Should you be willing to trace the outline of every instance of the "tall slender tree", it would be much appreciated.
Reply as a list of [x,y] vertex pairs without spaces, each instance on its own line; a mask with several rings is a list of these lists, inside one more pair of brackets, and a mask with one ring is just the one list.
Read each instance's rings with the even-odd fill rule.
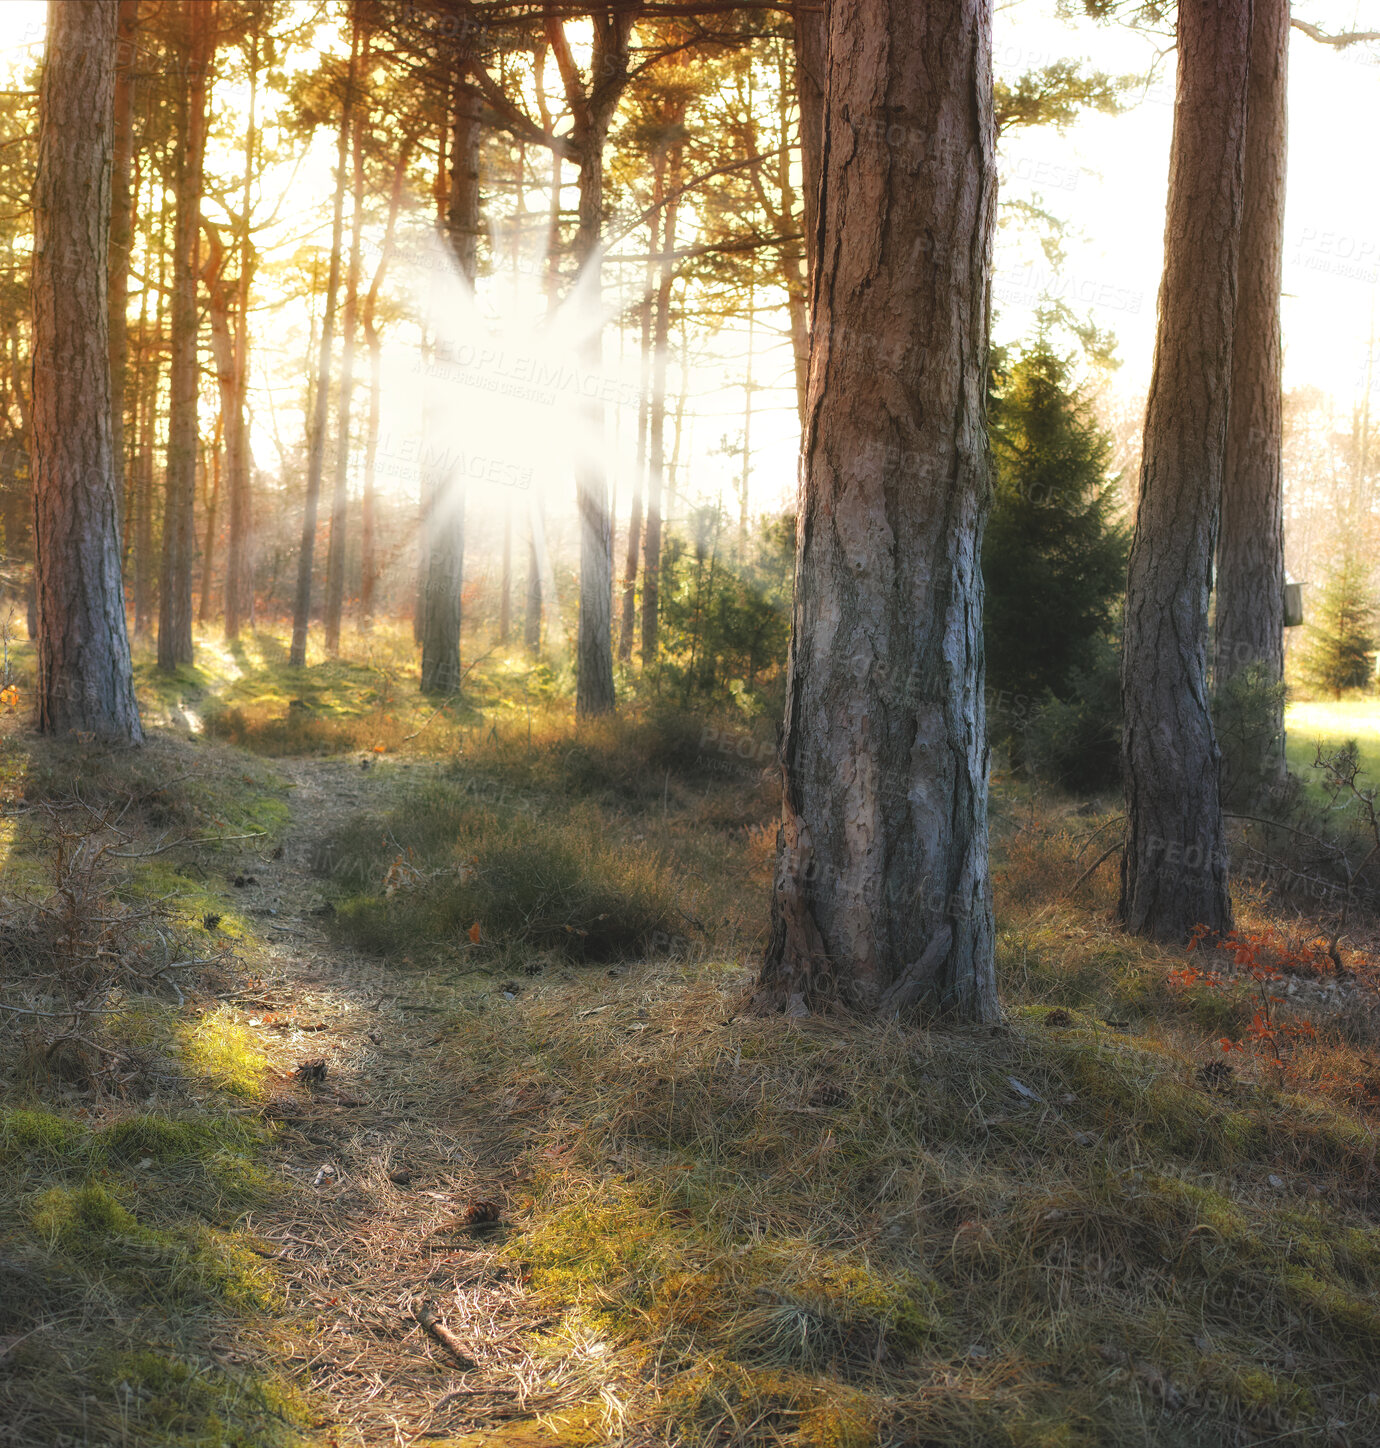
[[1231,914],[1220,788],[1220,755],[1209,708],[1206,660],[1208,605],[1227,437],[1242,209],[1252,0],[1180,0],[1177,19],[1178,69],[1156,352],[1147,407],[1138,506],[1128,574],[1122,684],[1127,822],[1119,915],[1128,932],[1168,940],[1185,940],[1198,923],[1218,932],[1230,928]]
[[218,0],[181,0],[178,58],[183,69],[179,98],[176,201],[172,267],[170,392],[157,655],[159,669],[169,672],[193,661],[192,596],[195,551],[194,516],[198,443],[198,263],[201,196],[207,132],[210,71],[217,38]]
[[[887,1014],[914,1005],[989,1021],[997,1012],[987,840],[979,550],[990,481],[983,413],[996,178],[991,65],[991,0],[940,0],[898,7],[885,0],[832,0],[829,17],[807,430],[802,449],[795,599],[782,747],[783,795],[770,939],[756,997],[759,1007],[799,1014],[838,1003]],[[900,145],[882,141],[876,117],[906,118]]]
[[[331,510],[331,528],[328,548],[324,630],[326,651],[333,656],[339,652],[344,596],[348,531],[348,481],[351,450],[351,426],[355,377],[355,358],[358,323],[365,181],[364,155],[368,110],[367,98],[361,93],[354,101],[352,121],[353,176],[351,234],[342,323],[342,349],[337,427],[337,450]],[[361,25],[359,71],[367,74],[371,38],[368,30]]]
[[118,486],[112,439],[108,280],[117,20],[117,0],[93,0],[77,6],[53,0],[49,7],[46,56],[40,88],[37,168],[33,187],[34,239],[31,296],[33,325],[32,440],[39,725],[46,732],[84,731],[130,744],[143,740],[133,685],[121,570]]
[[[592,42],[588,84],[577,67],[563,20],[548,12],[545,24],[546,36],[558,66],[572,120],[571,140],[579,167],[578,221],[573,256],[581,270],[599,266],[598,248],[602,236],[605,183],[605,152],[611,122],[630,75],[629,40],[640,6],[636,3],[618,7],[601,4],[592,13]],[[577,490],[580,525],[580,604],[576,652],[578,717],[592,717],[615,709],[612,643],[613,545],[608,486],[598,445],[604,416],[597,402],[587,410],[585,455],[577,461]],[[601,365],[602,349],[599,332],[592,328],[584,347],[584,363],[595,370]],[[591,295],[598,296],[597,276]]]
[[117,62],[114,101],[114,136],[112,178],[112,202],[109,241],[109,335],[112,395],[112,454],[117,476],[117,495],[124,504],[126,467],[125,422],[129,341],[127,314],[134,200],[131,188],[134,124],[134,102],[139,0],[120,0],[117,24]]
[[347,164],[352,112],[357,84],[360,35],[357,24],[352,24],[351,49],[340,108],[337,136],[337,172],[333,209],[330,259],[308,443],[308,463],[302,533],[294,607],[293,630],[289,653],[289,665],[300,668],[305,664],[310,619],[317,524],[323,471],[329,406],[331,361],[336,325],[336,310],[340,283],[344,201],[347,184]]
[[235,296],[235,337],[231,407],[227,421],[226,458],[228,504],[224,629],[227,640],[234,641],[245,623],[252,625],[254,616],[252,466],[247,410],[250,288],[256,262],[251,232],[251,200],[259,138],[256,124],[262,30],[268,11],[260,4],[250,8],[246,55],[249,88],[239,210],[234,219],[239,266]]
[[[421,689],[428,694],[455,693],[461,682],[460,644],[461,640],[466,501],[463,475],[443,448],[429,446],[426,466],[434,473],[425,488],[429,503],[425,524],[427,540],[422,647]],[[456,51],[450,149],[450,169],[444,228],[447,244],[466,283],[472,286],[477,274],[480,205],[479,182],[479,152],[482,124],[479,97],[467,79],[467,60],[463,50]]]

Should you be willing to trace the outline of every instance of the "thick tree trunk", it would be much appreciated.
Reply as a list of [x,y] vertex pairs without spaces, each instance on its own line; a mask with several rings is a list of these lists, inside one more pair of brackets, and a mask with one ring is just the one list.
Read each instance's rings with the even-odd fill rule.
[[1120,918],[1129,932],[1165,940],[1186,940],[1197,923],[1218,931],[1230,928],[1231,914],[1219,787],[1220,757],[1210,714],[1206,673],[1207,614],[1227,430],[1242,202],[1251,0],[1181,0],[1178,11],[1178,73],[1156,354],[1147,406],[1138,508],[1128,576],[1122,685],[1125,720],[1123,748],[1128,824],[1121,879]]
[[139,0],[120,0],[117,23],[117,64],[114,100],[114,138],[112,180],[112,204],[109,239],[109,339],[112,393],[112,453],[117,483],[117,495],[123,508],[126,491],[125,415],[128,387],[128,331],[127,318],[130,251],[133,226],[133,200],[131,188],[131,168],[133,145],[134,83]]
[[259,47],[257,29],[252,38],[250,57],[250,88],[237,241],[239,264],[236,299],[236,330],[234,354],[233,400],[227,417],[228,529],[226,563],[224,628],[227,640],[236,640],[243,625],[254,618],[253,566],[252,463],[246,413],[249,339],[248,316],[251,277],[254,269],[254,254],[250,230],[251,191],[257,139],[256,116]]
[[39,92],[38,155],[33,190],[34,239],[31,296],[33,334],[32,441],[39,728],[60,735],[74,730],[132,744],[143,740],[133,685],[121,571],[117,478],[112,448],[108,277],[117,13],[116,0],[89,0],[81,5],[50,3],[45,64]]
[[[363,157],[365,106],[357,99],[353,121],[353,160],[354,172],[351,237],[342,325],[343,344],[337,426],[337,452],[332,501],[330,538],[328,546],[324,638],[327,653],[333,657],[339,653],[347,557],[348,485],[354,381],[354,364],[358,317],[364,194],[364,166]],[[364,67],[367,73],[369,46],[367,35],[363,47]]]
[[[1276,683],[1283,678],[1284,575],[1282,460],[1282,355],[1280,318],[1287,142],[1287,74],[1290,21],[1288,0],[1253,0],[1244,169],[1244,195],[1232,356],[1232,381],[1217,556],[1213,684],[1219,689],[1238,671],[1258,660]],[[1275,772],[1282,776],[1285,769],[1282,711],[1276,718]]]
[[641,654],[644,669],[655,666],[658,643],[660,562],[663,502],[666,471],[665,438],[671,297],[674,283],[673,255],[675,247],[683,151],[680,145],[673,147],[666,167],[653,184],[669,189],[670,199],[663,205],[660,271],[653,313],[651,394],[649,404],[649,456],[644,547]]
[[[429,490],[431,503],[424,522],[427,543],[422,650],[421,689],[428,694],[444,694],[458,691],[462,677],[460,656],[464,555],[465,491],[463,475],[444,447],[429,445],[433,465],[446,469],[433,475]],[[477,270],[477,248],[480,220],[479,167],[481,112],[478,97],[461,78],[465,73],[464,59],[456,59],[457,78],[450,143],[451,164],[445,226],[447,241],[467,284],[473,286]],[[428,428],[428,443],[435,431]]]
[[192,596],[195,547],[194,518],[198,433],[197,298],[200,207],[206,139],[210,63],[214,52],[218,14],[217,0],[183,0],[183,77],[172,279],[170,391],[157,657],[159,669],[168,672],[193,661]]
[[[798,1014],[839,1004],[889,1014],[914,1006],[986,1022],[997,1016],[986,821],[988,757],[983,704],[980,543],[990,484],[983,409],[996,183],[991,64],[991,0],[939,0],[901,7],[884,0],[832,0],[808,420],[802,455],[795,601],[781,760],[784,790],[770,939],[757,998],[759,1008]],[[915,144],[888,145],[893,124]]]
[[340,280],[344,198],[347,182],[347,158],[351,119],[357,79],[359,40],[358,27],[353,28],[350,60],[337,137],[337,175],[333,209],[332,238],[327,291],[323,315],[310,435],[303,525],[294,608],[294,623],[288,663],[296,668],[305,665],[310,620],[315,546],[329,407],[330,372]]

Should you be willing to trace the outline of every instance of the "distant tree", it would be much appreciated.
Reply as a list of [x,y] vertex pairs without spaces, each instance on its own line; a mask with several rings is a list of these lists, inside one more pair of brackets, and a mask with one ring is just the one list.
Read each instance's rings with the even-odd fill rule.
[[176,62],[181,69],[171,314],[170,390],[157,656],[160,670],[169,671],[193,661],[192,589],[195,548],[194,521],[200,379],[198,367],[198,302],[200,215],[212,60],[217,42],[218,0],[182,0]]
[[357,80],[360,32],[352,9],[350,61],[339,103],[337,138],[337,164],[332,219],[330,264],[309,430],[306,490],[289,662],[294,668],[305,665],[310,622],[317,523],[324,466],[329,405],[331,363],[341,271],[344,199],[347,182],[347,157]]
[[1373,653],[1380,645],[1377,635],[1377,612],[1368,568],[1354,552],[1348,551],[1327,579],[1309,611],[1314,617],[1307,630],[1308,645],[1303,664],[1304,677],[1311,685],[1339,699],[1344,689],[1363,687],[1373,675]]
[[1124,587],[1129,533],[1114,515],[1115,481],[1107,477],[1112,443],[1070,381],[1070,365],[1043,334],[1017,359],[997,389],[990,422],[995,468],[995,496],[983,544],[984,632],[989,691],[1023,697],[1034,703],[1048,693],[1064,697],[1072,671],[1092,665],[1095,641],[1110,631]]
[[[992,0],[940,0],[898,7],[881,0],[832,0],[820,152],[819,230],[792,633],[781,756],[783,794],[770,937],[756,995],[757,1008],[798,1015],[835,1004],[888,1015],[915,1006],[987,1022],[997,1015],[987,834],[987,753],[982,696],[980,544],[990,485],[983,402],[996,185],[991,56]],[[902,115],[914,150],[896,152],[885,118]]]
[[1207,616],[1227,427],[1242,208],[1251,0],[1180,0],[1177,17],[1178,71],[1156,349],[1147,409],[1138,504],[1129,568],[1123,631],[1124,770],[1128,829],[1122,864],[1120,918],[1130,934],[1185,941],[1197,924],[1225,931],[1232,923],[1220,791],[1220,756],[1210,712],[1207,677]]
[[39,725],[46,732],[88,731],[102,737],[134,744],[143,738],[133,686],[121,571],[117,477],[112,445],[108,294],[108,237],[111,206],[117,0],[91,0],[83,5],[50,5],[46,57],[40,89],[38,159],[33,191],[34,233],[32,300],[34,338],[32,395]]

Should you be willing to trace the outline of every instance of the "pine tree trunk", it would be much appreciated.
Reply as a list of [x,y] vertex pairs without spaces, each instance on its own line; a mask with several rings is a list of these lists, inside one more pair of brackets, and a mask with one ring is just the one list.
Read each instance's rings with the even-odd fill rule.
[[670,199],[663,204],[660,269],[653,316],[651,393],[649,407],[649,457],[644,545],[641,654],[644,669],[655,666],[658,642],[660,563],[663,500],[666,470],[665,437],[670,308],[674,279],[673,253],[675,249],[679,202],[675,194],[681,183],[682,147],[674,146],[665,170],[659,173],[660,194],[664,196],[669,187]]
[[[1244,169],[1244,194],[1232,355],[1232,380],[1217,557],[1213,685],[1219,689],[1246,665],[1262,661],[1275,683],[1283,679],[1284,572],[1282,460],[1282,354],[1280,320],[1287,142],[1287,73],[1290,21],[1288,0],[1253,0]],[[1285,770],[1282,710],[1275,716],[1274,772],[1281,777]]]
[[986,1022],[997,1016],[986,820],[988,756],[983,705],[980,545],[990,486],[984,408],[989,292],[996,188],[991,59],[991,0],[940,0],[902,8],[883,0],[832,0],[808,416],[802,456],[796,589],[781,758],[784,790],[770,936],[757,1006],[799,1014],[840,1004],[890,1014],[914,1006]]
[[[557,60],[572,117],[571,142],[579,159],[578,217],[573,258],[585,279],[581,285],[597,307],[600,294],[600,246],[605,198],[604,152],[614,111],[629,79],[629,41],[638,6],[617,10],[603,6],[592,15],[591,80],[588,91],[572,56],[563,22],[548,13],[544,30]],[[613,530],[608,485],[602,460],[603,408],[596,399],[586,408],[587,454],[576,461],[576,474],[580,540],[580,584],[576,658],[576,718],[596,717],[616,708],[613,672]],[[583,362],[596,376],[602,365],[602,340],[594,330],[585,344]]]
[[[354,175],[351,236],[342,327],[343,341],[337,427],[337,452],[331,512],[331,527],[328,547],[324,639],[327,652],[332,658],[339,653],[347,557],[348,485],[354,381],[354,363],[358,316],[364,196],[364,171],[363,156],[365,105],[357,100],[353,120],[353,155]],[[369,46],[367,35],[363,47],[364,68],[367,74]]]
[[[154,458],[157,440],[162,384],[162,359],[166,310],[166,284],[169,208],[165,197],[159,216],[157,237],[158,281],[152,333],[148,339],[142,387],[144,394],[144,421],[137,487],[137,514],[134,541],[134,578],[135,636],[145,640],[153,631],[156,569],[155,562],[154,523],[156,489]],[[154,250],[154,238],[150,226],[149,249]]]
[[108,277],[117,17],[116,0],[89,0],[81,5],[50,5],[45,63],[39,93],[37,166],[33,186],[34,241],[31,286],[33,373],[31,403],[39,728],[48,733],[89,732],[105,739],[137,744],[143,737],[133,686],[121,567],[117,481],[112,447]]
[[798,6],[793,15],[796,90],[799,109],[803,226],[807,274],[812,278],[815,265],[819,223],[818,196],[823,166],[823,127],[830,18],[828,0],[821,0],[819,6]]
[[184,0],[182,62],[185,66],[182,90],[172,281],[170,390],[157,657],[159,668],[167,673],[193,661],[192,597],[195,550],[194,523],[198,429],[197,295],[200,207],[207,128],[209,75],[218,19],[218,0]]
[[112,175],[112,204],[109,241],[109,336],[112,394],[112,453],[122,510],[126,491],[125,413],[128,389],[128,329],[127,318],[130,251],[133,226],[133,200],[131,188],[134,82],[139,0],[120,0],[117,23],[117,64],[114,101],[114,141]]
[[376,531],[376,481],[377,449],[381,412],[382,350],[376,323],[376,308],[384,277],[392,258],[407,166],[413,143],[410,136],[399,149],[394,171],[380,256],[361,311],[361,326],[370,358],[370,396],[361,513],[361,574],[360,617],[361,627],[368,631],[373,623],[378,574]]
[[[650,404],[649,394],[651,367],[651,291],[653,265],[649,260],[645,295],[640,308],[640,378],[635,472],[629,520],[618,650],[620,661],[630,662],[637,629],[636,606],[636,586],[643,527],[644,489],[647,469]],[[648,252],[654,251],[658,229],[654,221]]]
[[1183,942],[1198,923],[1220,932],[1231,925],[1220,786],[1220,757],[1209,708],[1206,668],[1207,616],[1226,440],[1242,207],[1251,0],[1181,0],[1178,11],[1178,74],[1156,354],[1147,406],[1138,508],[1128,576],[1122,686],[1125,719],[1123,749],[1128,825],[1121,879],[1120,918],[1129,933]]
[[[580,525],[580,582],[576,664],[577,681],[576,718],[590,718],[613,711],[616,705],[612,661],[613,538],[608,486],[600,446],[603,430],[603,407],[595,400],[585,410],[586,454],[577,460],[577,500]],[[574,250],[579,269],[599,266],[598,246],[602,228],[606,129],[594,126],[586,132],[580,152],[578,223]],[[596,376],[602,364],[602,341],[596,331],[584,348],[583,362]],[[598,306],[598,283],[591,294]]]
[[227,421],[228,525],[226,563],[224,628],[227,641],[236,640],[244,623],[253,624],[254,611],[253,562],[252,463],[246,414],[247,398],[249,337],[248,317],[251,279],[254,268],[254,254],[250,229],[251,191],[257,140],[256,121],[259,46],[257,29],[252,38],[249,65],[249,100],[237,241],[239,272],[236,293],[236,321],[233,398]]
[[204,626],[209,621],[215,571],[215,555],[218,536],[222,476],[222,441],[225,429],[225,421],[223,415],[219,419],[209,448],[203,448],[201,468],[206,492],[204,543],[202,553],[202,580],[197,621]]
[[528,559],[523,641],[525,650],[534,657],[540,654],[543,593],[541,569],[537,545],[538,501],[534,498],[529,500],[528,511]]
[[[446,448],[431,445],[427,450],[432,457],[431,466],[446,469],[432,477],[429,489],[430,507],[424,524],[427,542],[422,652],[421,687],[425,694],[447,694],[459,690],[461,679],[460,655],[464,556],[465,490],[463,476]],[[456,59],[457,76],[450,145],[451,161],[445,228],[448,243],[467,285],[473,285],[477,270],[477,246],[480,220],[479,159],[481,112],[478,99],[464,79],[463,60]]]
[[308,464],[302,534],[294,608],[293,631],[289,655],[290,667],[305,666],[310,617],[316,535],[329,409],[330,373],[340,280],[344,198],[347,182],[347,157],[358,64],[359,28],[352,27],[351,54],[337,137],[337,174],[333,207],[332,242],[309,439]]

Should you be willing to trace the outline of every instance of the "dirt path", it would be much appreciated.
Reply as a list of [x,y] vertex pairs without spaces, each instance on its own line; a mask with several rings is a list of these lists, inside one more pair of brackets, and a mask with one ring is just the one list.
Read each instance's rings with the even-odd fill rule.
[[[557,1406],[539,1387],[538,1370],[519,1339],[536,1322],[513,1275],[498,1258],[502,1227],[487,1236],[449,1225],[473,1201],[505,1202],[514,1179],[503,1130],[468,1114],[466,1081],[456,1079],[439,1033],[454,999],[449,989],[351,952],[330,940],[312,862],[333,825],[385,798],[384,770],[363,770],[357,761],[287,760],[279,768],[292,782],[292,823],[280,858],[255,865],[242,902],[259,925],[269,958],[261,985],[235,1004],[242,1018],[259,1030],[280,1076],[268,1114],[281,1123],[276,1149],[288,1188],[271,1211],[246,1225],[279,1248],[275,1262],[287,1290],[291,1320],[314,1325],[286,1346],[293,1368],[304,1368],[330,1415],[315,1426],[329,1448],[461,1439],[467,1445],[493,1441],[483,1432]],[[415,1314],[430,1301],[472,1365],[468,1369],[420,1328]],[[325,1080],[306,1084],[290,1074],[300,1063],[324,1060]],[[502,1436],[502,1441],[538,1445],[560,1441],[545,1431]]]

